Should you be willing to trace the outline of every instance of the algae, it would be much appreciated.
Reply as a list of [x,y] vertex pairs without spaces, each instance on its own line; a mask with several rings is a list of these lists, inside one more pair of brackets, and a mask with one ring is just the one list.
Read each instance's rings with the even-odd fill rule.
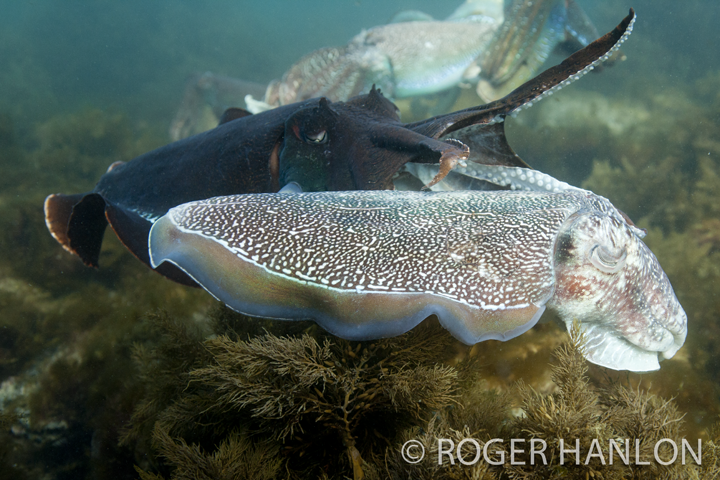
[[[124,445],[146,445],[155,463],[137,467],[143,480],[165,478],[226,478],[229,458],[243,458],[243,465],[260,478],[444,478],[533,479],[709,478],[718,473],[718,439],[714,430],[703,444],[701,466],[688,455],[688,462],[663,465],[654,460],[656,443],[659,458],[667,460],[674,456],[668,438],[680,446],[685,435],[683,414],[672,399],[665,399],[636,386],[628,379],[593,379],[582,353],[584,338],[576,331],[555,350],[551,376],[553,390],[544,394],[522,381],[502,390],[489,388],[481,362],[466,347],[460,356],[448,356],[451,336],[433,322],[400,337],[370,342],[351,342],[330,338],[319,330],[280,336],[268,332],[242,341],[242,334],[213,336],[205,340],[163,315],[154,318],[155,327],[165,332],[159,349],[136,356],[146,387],[146,396],[136,407],[131,426],[123,438]],[[497,438],[545,442],[545,464],[531,462],[527,448],[513,457],[516,463],[493,464],[483,460],[465,466],[446,453],[438,464],[439,439],[452,440],[456,445],[464,439],[474,439],[480,447]],[[427,456],[414,466],[401,456],[400,446],[410,439],[423,443]],[[564,453],[564,464],[560,459],[560,439],[578,439],[578,465],[573,454]],[[497,455],[509,460],[511,452],[507,442],[491,444]],[[462,454],[471,460],[476,454],[471,445]],[[172,355],[180,350],[189,352],[185,359]],[[610,440],[617,442],[615,451],[609,452]],[[619,453],[631,460],[625,465]]]
[[134,156],[163,141],[152,128],[133,128],[125,114],[85,109],[73,114],[59,116],[38,125],[31,140],[21,138],[10,119],[0,116],[0,200],[4,212],[0,219],[0,246],[4,253],[0,261],[0,411],[14,419],[0,438],[1,449],[12,478],[109,476],[133,478],[132,455],[117,448],[118,432],[133,407],[137,396],[130,353],[132,342],[151,339],[140,319],[150,310],[168,302],[167,309],[182,319],[203,314],[208,300],[200,291],[191,291],[168,282],[139,264],[111,234],[101,256],[102,270],[89,269],[61,249],[45,230],[42,206],[44,196],[60,189],[91,188],[97,176],[113,161]]
[[[397,338],[368,342],[349,342],[333,338],[315,328],[315,334],[303,333],[293,336],[278,336],[268,333],[245,340],[237,339],[243,334],[221,335],[202,342],[197,336],[194,344],[187,331],[165,317],[158,317],[160,327],[166,329],[164,343],[150,354],[137,350],[143,378],[151,379],[145,400],[141,401],[133,417],[132,425],[123,438],[123,444],[145,440],[152,424],[155,448],[171,448],[163,434],[199,445],[217,445],[228,435],[241,428],[251,433],[256,440],[274,442],[283,449],[287,465],[298,477],[325,469],[354,472],[355,478],[362,478],[367,452],[382,451],[399,430],[455,402],[457,370],[451,366],[438,364],[452,339],[439,325],[427,326]],[[188,352],[184,364],[162,353],[176,350]]]

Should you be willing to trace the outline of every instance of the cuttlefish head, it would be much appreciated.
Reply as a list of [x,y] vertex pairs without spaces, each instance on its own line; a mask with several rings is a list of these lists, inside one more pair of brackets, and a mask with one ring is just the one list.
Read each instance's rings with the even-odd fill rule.
[[[379,89],[374,88],[367,94],[359,95],[345,102],[332,102],[323,97],[295,111],[285,122],[285,131],[279,153],[279,184],[281,188],[293,182],[299,185],[303,191],[368,190],[387,189],[392,187],[392,178],[403,164],[417,157],[431,156],[436,164],[450,145],[410,131],[400,123],[396,106],[381,94]],[[438,143],[441,148],[433,152]]]
[[331,102],[322,97],[317,104],[301,108],[286,120],[285,133],[279,157],[279,181],[281,186],[294,182],[300,185],[304,191],[324,191],[328,189],[331,173],[333,169],[331,149],[338,148],[341,140],[338,130],[338,115],[331,106]]
[[554,251],[555,265],[556,291],[548,306],[557,310],[561,318],[569,325],[577,321],[586,339],[586,358],[594,363],[618,370],[647,371],[659,369],[659,360],[671,358],[684,343],[687,331],[687,317],[657,259],[640,238],[641,231],[629,223],[616,210],[610,214],[578,212],[569,219],[558,237]]

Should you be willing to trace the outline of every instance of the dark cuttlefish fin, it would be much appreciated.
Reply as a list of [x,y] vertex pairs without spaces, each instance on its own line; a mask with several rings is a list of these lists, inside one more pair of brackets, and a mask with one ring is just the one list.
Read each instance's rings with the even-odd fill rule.
[[230,121],[252,115],[252,113],[242,108],[236,107],[231,107],[226,109],[220,118],[218,125],[221,125]]
[[47,197],[44,204],[45,219],[47,227],[51,234],[61,245],[65,250],[80,257],[85,264],[97,268],[101,244],[107,223],[104,214],[105,202],[99,195],[93,193],[72,195],[54,194]]
[[630,13],[615,29],[569,57],[559,64],[546,70],[498,101],[405,125],[410,129],[421,134],[436,138],[442,137],[460,129],[475,125],[502,122],[506,116],[531,105],[536,100],[576,79],[595,65],[608,57],[625,39],[632,29],[635,17],[634,10],[630,9]]
[[[102,196],[96,193],[83,193],[72,195],[54,194],[47,197],[44,204],[45,219],[48,230],[66,251],[80,257],[84,264],[95,268],[99,267],[99,259],[104,233],[109,222],[123,244],[140,260],[149,266],[148,236],[152,223],[134,213],[106,203]],[[196,283],[187,275],[174,265],[166,264],[155,270],[172,280],[185,285],[198,287]]]
[[[126,248],[137,258],[151,268],[148,246],[149,233],[153,223],[134,212],[112,204],[107,204],[104,216],[117,236]],[[166,263],[153,270],[178,283],[189,286],[198,287],[197,283],[175,265]]]

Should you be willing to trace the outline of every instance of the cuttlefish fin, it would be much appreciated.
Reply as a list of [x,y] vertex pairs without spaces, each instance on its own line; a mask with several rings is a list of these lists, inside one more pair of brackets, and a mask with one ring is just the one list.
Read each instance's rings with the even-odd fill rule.
[[577,3],[575,0],[567,0],[566,5],[567,11],[567,15],[565,31],[565,40],[556,46],[556,51],[559,49],[561,53],[571,54],[587,45],[599,36],[597,29],[585,12]]
[[501,99],[494,102],[409,124],[405,126],[418,133],[436,138],[447,135],[455,131],[469,126],[502,122],[507,115],[514,114],[530,106],[536,101],[550,94],[577,79],[608,58],[617,50],[631,32],[636,17],[633,8],[630,12],[615,29],[569,57],[559,64],[546,70]]
[[[148,237],[153,223],[145,218],[134,212],[109,203],[105,209],[105,217],[113,230],[124,246],[137,258],[144,263],[152,268],[148,251]],[[174,265],[170,264],[165,264],[154,270],[164,276],[174,281],[184,285],[196,287],[198,286],[188,275]]]
[[402,10],[394,15],[387,23],[390,24],[423,21],[429,22],[436,20],[432,16],[426,13],[419,10]]
[[[436,207],[420,208],[424,213],[454,200],[439,202],[415,192],[407,194],[383,192],[328,192],[308,194],[250,195],[222,197],[184,204],[173,208],[153,225],[148,243],[153,266],[175,263],[217,299],[236,311],[253,316],[283,319],[313,319],[329,332],[346,339],[365,340],[400,335],[433,314],[458,340],[471,344],[490,339],[504,341],[524,333],[537,322],[553,289],[551,265],[534,264],[530,279],[519,282],[528,287],[519,296],[528,298],[527,303],[505,308],[481,307],[442,293],[442,289],[434,291],[409,291],[401,287],[392,292],[385,286],[354,284],[351,276],[341,283],[325,284],[323,274],[305,270],[280,269],[286,251],[301,251],[308,248],[318,252],[320,260],[375,271],[363,254],[338,255],[321,246],[327,242],[348,242],[384,238],[397,227],[405,233],[397,238],[399,248],[408,255],[428,247],[442,259],[446,254],[431,247],[439,230],[447,232],[442,243],[459,258],[451,267],[460,278],[480,264],[486,272],[496,271],[494,264],[502,268],[502,279],[489,272],[487,277],[478,277],[476,286],[491,294],[494,289],[503,289],[523,275],[516,268],[507,269],[507,258],[515,256],[521,247],[500,248],[486,259],[473,258],[473,227],[485,231],[516,225],[519,239],[525,238],[521,232],[531,218],[522,214],[504,217],[499,226],[493,221],[458,223],[454,229],[441,228],[433,232],[432,224],[409,215],[419,204],[435,202]],[[402,275],[424,267],[405,258],[390,269]],[[378,215],[372,222],[367,216],[368,207],[399,208],[403,214]],[[238,230],[222,220],[229,218],[244,218],[248,221]],[[306,225],[304,218],[313,218],[313,227],[288,236],[287,231]],[[266,212],[282,210],[283,222]],[[238,242],[244,246],[261,245],[258,250],[244,251]],[[390,260],[392,251],[384,251],[379,257]],[[426,228],[411,228],[419,220]],[[249,238],[263,239],[263,243],[245,241]],[[277,248],[277,241],[283,242],[285,248]]]
[[93,193],[72,195],[54,194],[47,197],[44,204],[45,219],[47,227],[52,235],[62,246],[65,250],[80,257],[86,265],[97,268],[102,241],[107,222],[104,215],[105,202],[100,195]]
[[247,110],[241,108],[235,107],[231,107],[226,109],[220,118],[218,125],[224,124],[230,121],[252,115],[252,113]]

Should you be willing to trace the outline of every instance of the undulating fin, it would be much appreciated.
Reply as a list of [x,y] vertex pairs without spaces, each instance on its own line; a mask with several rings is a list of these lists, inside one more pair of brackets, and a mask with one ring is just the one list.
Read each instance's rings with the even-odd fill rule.
[[473,125],[501,122],[507,115],[514,114],[525,108],[529,107],[536,101],[548,95],[576,80],[602,62],[608,59],[619,47],[630,34],[636,17],[634,10],[630,9],[629,15],[613,30],[563,61],[558,65],[550,68],[501,99],[491,103],[409,124],[405,126],[421,134],[436,138],[447,135],[457,130]]
[[91,193],[85,195],[72,207],[72,211],[67,224],[67,238],[69,242],[69,251],[79,256],[86,265],[98,268],[99,262],[99,257],[104,233],[107,226],[107,221],[104,214],[105,201],[99,194]]
[[[131,211],[109,204],[105,210],[105,216],[111,227],[122,243],[134,256],[147,265],[151,266],[148,250],[148,237],[152,224],[150,221]],[[160,266],[156,271],[174,281],[189,286],[197,287],[196,283],[176,266],[168,264]]]
[[394,15],[387,24],[411,22],[420,21],[434,21],[435,19],[430,15],[426,13],[419,10],[403,10]]
[[70,240],[67,234],[68,226],[74,206],[82,200],[86,193],[82,193],[73,195],[55,194],[49,195],[44,202],[44,210],[46,226],[55,240],[58,241],[65,250],[73,254],[78,254],[70,247]]
[[[398,335],[410,329],[429,316],[437,315],[442,325],[463,342],[471,344],[488,339],[507,340],[525,332],[536,323],[553,291],[551,257],[554,234],[570,212],[561,198],[548,219],[543,214],[546,208],[540,202],[476,197],[463,191],[451,198],[413,192],[366,191],[299,194],[265,194],[219,197],[175,207],[153,225],[148,248],[154,266],[175,262],[210,293],[239,312],[268,318],[299,319],[313,318],[326,330],[343,338],[362,340]],[[502,206],[496,213],[482,209],[484,204]],[[549,231],[539,235],[538,222]],[[534,249],[523,248],[531,238]]]
[[599,32],[586,13],[577,3],[575,0],[567,0],[566,4],[567,12],[567,19],[565,29],[565,40],[558,45],[562,53],[569,54],[573,53],[591,43],[593,39],[598,38]]
[[252,113],[244,109],[236,107],[231,107],[226,109],[220,119],[218,125],[221,125],[230,121],[252,115]]

